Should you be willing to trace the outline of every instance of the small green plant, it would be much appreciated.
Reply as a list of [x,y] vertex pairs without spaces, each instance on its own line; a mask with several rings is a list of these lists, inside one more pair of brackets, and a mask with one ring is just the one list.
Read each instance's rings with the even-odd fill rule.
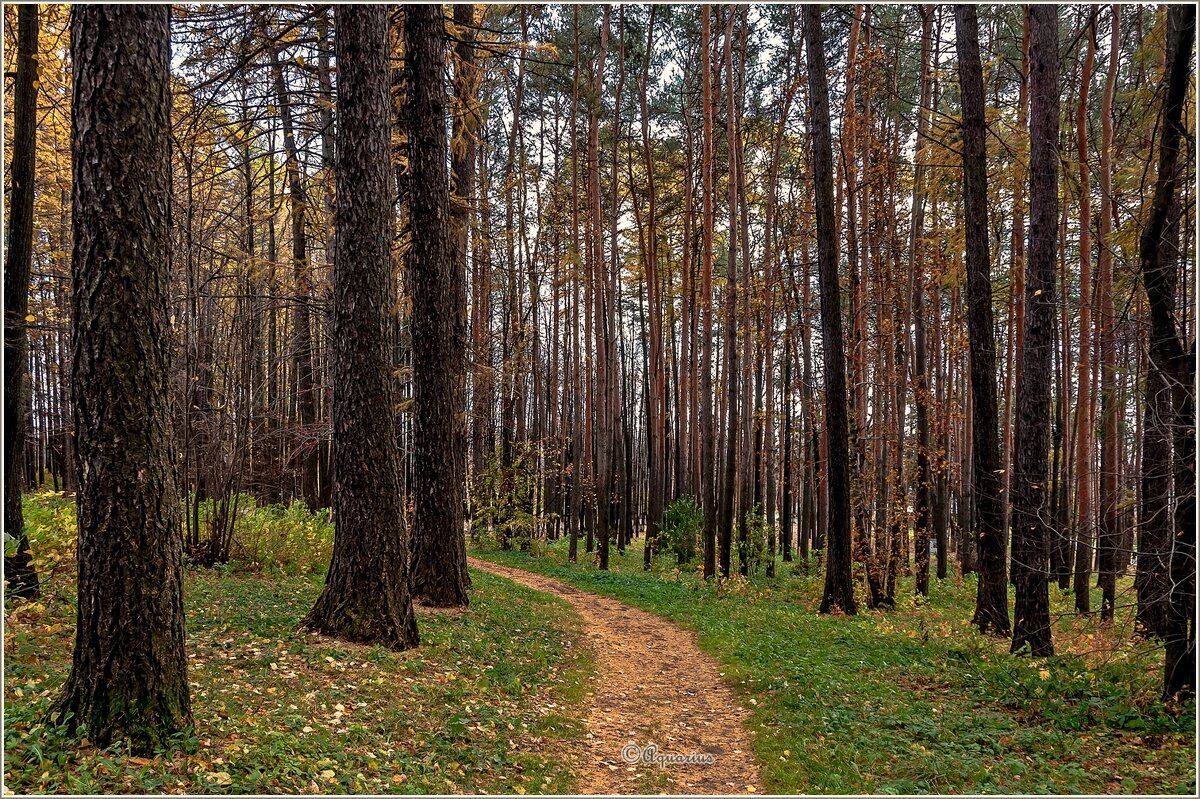
[[471,519],[472,538],[476,541],[486,538],[490,544],[494,544],[503,549],[518,547],[522,550],[528,550],[533,546],[539,530],[539,519],[532,511],[538,486],[537,476],[526,464],[530,453],[523,452],[516,455],[511,464],[505,465],[498,454],[493,454],[481,478]]
[[755,503],[747,513],[743,523],[745,528],[745,541],[739,537],[738,548],[739,566],[744,566],[745,573],[749,576],[757,576],[763,569],[766,563],[767,555],[767,540],[771,530],[762,507],[759,503]]
[[660,530],[662,544],[659,549],[660,553],[671,553],[679,566],[689,563],[696,558],[698,545],[703,529],[703,513],[695,499],[690,496],[683,496],[672,502],[668,507],[664,515]]

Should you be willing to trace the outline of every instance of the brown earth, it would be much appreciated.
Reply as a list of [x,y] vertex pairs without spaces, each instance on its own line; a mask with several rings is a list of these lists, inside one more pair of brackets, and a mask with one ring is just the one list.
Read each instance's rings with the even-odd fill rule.
[[[469,565],[567,600],[582,616],[595,657],[596,679],[587,697],[586,734],[566,752],[580,778],[579,791],[592,794],[671,793],[700,794],[729,794],[761,791],[760,775],[752,754],[751,736],[743,725],[747,715],[723,680],[717,664],[699,650],[692,635],[663,619],[620,602],[583,591],[544,576],[471,558]],[[652,743],[660,756],[711,755],[711,764],[696,762],[655,763],[653,759],[627,762],[625,755],[636,745],[645,751]]]

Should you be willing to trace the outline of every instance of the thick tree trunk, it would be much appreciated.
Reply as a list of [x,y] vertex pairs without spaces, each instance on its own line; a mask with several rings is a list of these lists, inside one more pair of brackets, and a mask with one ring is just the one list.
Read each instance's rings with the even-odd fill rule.
[[413,492],[414,514],[410,582],[414,599],[434,607],[467,606],[469,599],[464,529],[465,447],[465,277],[449,235],[450,207],[444,78],[445,64],[445,36],[440,7],[410,3],[405,12],[405,53],[409,76],[405,115],[408,121],[411,238],[407,259],[412,302],[414,458]]
[[55,714],[72,729],[86,723],[89,738],[100,747],[123,738],[138,755],[172,747],[178,733],[192,729],[185,646],[181,526],[172,459],[174,442],[168,393],[170,346],[169,285],[170,261],[170,26],[167,6],[90,6],[72,8],[73,116],[73,378],[76,434],[81,479],[78,491],[78,592],[77,627],[71,670]]
[[1049,613],[1049,557],[1048,454],[1050,425],[1050,383],[1053,378],[1052,351],[1054,344],[1056,220],[1058,215],[1059,116],[1058,41],[1058,14],[1056,6],[1034,6],[1029,9],[1030,40],[1030,217],[1026,288],[1025,336],[1019,364],[1018,415],[1015,446],[1017,458],[1012,519],[1016,596],[1012,650],[1015,654],[1028,647],[1029,654],[1038,657],[1054,654]]
[[13,103],[14,128],[10,174],[12,185],[8,208],[9,217],[8,244],[4,267],[4,303],[5,311],[4,344],[4,427],[7,432],[4,453],[5,499],[5,532],[16,540],[15,552],[3,558],[7,595],[28,599],[37,598],[40,592],[38,575],[32,561],[28,537],[24,528],[22,505],[27,398],[27,319],[30,275],[32,262],[33,213],[37,118],[37,55],[39,32],[38,5],[19,5],[17,71]]
[[418,633],[407,582],[407,555],[395,431],[391,312],[394,303],[390,248],[394,229],[392,195],[387,9],[383,6],[338,6],[335,10],[340,125],[337,151],[336,250],[334,258],[331,357],[333,381],[333,430],[335,539],[331,562],[322,593],[302,623],[305,628],[341,639],[402,649],[418,644]]
[[817,231],[821,318],[824,370],[826,385],[825,402],[828,443],[826,449],[826,466],[829,482],[826,580],[820,610],[825,613],[838,609],[847,614],[857,613],[851,576],[851,546],[847,401],[838,269],[838,255],[833,204],[833,183],[828,91],[820,6],[805,6],[804,34],[808,55],[813,152],[813,169]]
[[982,632],[1009,633],[1007,602],[1006,557],[1001,491],[996,384],[996,361],[987,226],[987,183],[983,83],[979,51],[976,9],[968,5],[955,5],[956,36],[963,111],[964,213],[965,228],[972,409],[972,492],[974,504],[974,530],[963,532],[977,539],[979,577],[974,622]]

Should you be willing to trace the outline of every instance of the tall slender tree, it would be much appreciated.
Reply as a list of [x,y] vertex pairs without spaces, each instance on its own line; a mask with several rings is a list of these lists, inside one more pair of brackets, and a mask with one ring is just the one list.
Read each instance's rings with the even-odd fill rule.
[[826,578],[820,610],[825,614],[837,608],[847,614],[857,613],[851,576],[851,543],[849,475],[849,434],[838,266],[838,254],[833,204],[833,183],[829,101],[820,6],[805,6],[804,31],[808,61],[818,255],[823,360],[825,380],[825,415],[828,438],[826,465],[829,483]]
[[1049,613],[1049,550],[1048,459],[1055,302],[1056,222],[1058,214],[1059,118],[1060,109],[1057,7],[1041,5],[1029,8],[1030,42],[1030,219],[1026,280],[1024,345],[1021,352],[1016,437],[1017,462],[1013,508],[1013,541],[1016,595],[1012,652],[1022,652],[1027,645],[1031,655],[1040,657],[1054,654]]
[[4,264],[4,425],[6,431],[4,457],[6,535],[15,539],[15,552],[4,557],[4,572],[8,595],[29,599],[38,598],[40,591],[39,578],[33,562],[23,518],[22,492],[25,482],[24,456],[29,392],[27,388],[28,314],[29,285],[32,259],[34,192],[37,121],[39,13],[36,3],[18,7],[18,45],[16,79],[13,104],[14,129],[10,172],[12,187],[8,207],[7,251]]
[[1195,604],[1196,579],[1195,372],[1195,344],[1181,341],[1173,292],[1178,280],[1178,260],[1162,257],[1164,235],[1179,180],[1180,144],[1186,134],[1183,120],[1195,33],[1195,6],[1169,6],[1167,64],[1162,80],[1161,140],[1155,191],[1139,245],[1139,264],[1151,320],[1150,345],[1151,368],[1160,374],[1159,384],[1170,392],[1172,441],[1175,453],[1173,473],[1177,495],[1172,521],[1174,534],[1169,566],[1170,592],[1165,631],[1164,697],[1195,695],[1196,647]]
[[1076,144],[1079,174],[1079,264],[1079,353],[1078,362],[1075,451],[1076,500],[1078,508],[1076,524],[1076,554],[1074,564],[1075,609],[1084,614],[1090,613],[1090,596],[1093,555],[1094,525],[1092,459],[1094,447],[1094,424],[1092,412],[1092,253],[1091,230],[1092,226],[1090,176],[1087,129],[1089,88],[1094,67],[1096,46],[1095,13],[1085,24],[1086,48],[1079,85],[1079,100],[1076,109]]
[[701,10],[701,63],[702,145],[701,166],[702,180],[700,313],[701,317],[700,398],[700,484],[703,500],[704,526],[703,547],[704,577],[715,577],[717,562],[718,513],[717,509],[715,419],[712,394],[713,336],[712,304],[713,300],[713,243],[715,220],[714,175],[714,113],[712,92],[711,39],[712,6],[705,4]]
[[1099,319],[1099,356],[1101,371],[1101,444],[1098,539],[1100,580],[1103,592],[1101,610],[1102,620],[1112,621],[1115,612],[1117,568],[1120,544],[1119,525],[1119,418],[1121,411],[1117,389],[1116,350],[1116,312],[1113,295],[1114,243],[1111,239],[1115,204],[1112,192],[1112,162],[1114,143],[1113,108],[1120,62],[1120,5],[1110,7],[1111,26],[1108,56],[1109,60],[1101,108],[1102,141],[1100,151],[1100,209],[1098,225],[1098,270],[1096,302]]
[[986,160],[983,81],[979,49],[977,12],[975,6],[960,4],[955,6],[956,40],[962,104],[963,148],[963,205],[965,229],[970,358],[972,485],[975,530],[971,531],[977,542],[979,577],[974,622],[982,632],[1009,633],[1007,601],[1006,554],[1001,491],[996,384],[996,359],[988,240]]
[[77,495],[78,598],[76,635],[70,673],[55,713],[70,729],[86,724],[89,738],[100,747],[123,738],[138,755],[170,747],[175,736],[192,728],[185,645],[180,509],[172,463],[175,444],[168,393],[170,350],[169,284],[171,256],[170,203],[171,169],[170,8],[156,5],[87,5],[72,8],[71,51],[74,72],[72,102],[72,203],[73,391],[80,480]]
[[323,590],[301,625],[305,628],[348,641],[375,643],[399,650],[417,645],[419,638],[407,580],[408,559],[395,432],[391,310],[394,304],[390,248],[394,231],[387,7],[338,5],[335,9],[339,126],[336,169],[335,242],[331,336],[335,533],[332,557]]

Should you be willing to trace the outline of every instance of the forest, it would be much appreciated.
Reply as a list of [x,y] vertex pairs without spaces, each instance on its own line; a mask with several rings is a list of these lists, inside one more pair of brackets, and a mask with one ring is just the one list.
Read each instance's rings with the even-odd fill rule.
[[431,4],[4,4],[4,779],[10,793],[1194,793],[1196,789],[1196,13],[1193,5]]

